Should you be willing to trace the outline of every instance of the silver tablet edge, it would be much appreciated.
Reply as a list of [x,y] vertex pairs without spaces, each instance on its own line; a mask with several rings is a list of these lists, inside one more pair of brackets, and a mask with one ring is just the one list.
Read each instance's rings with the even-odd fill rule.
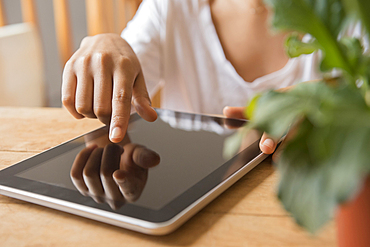
[[205,194],[174,217],[167,221],[158,223],[146,221],[98,209],[93,208],[86,206],[53,198],[0,185],[0,194],[55,209],[80,216],[128,229],[151,235],[165,235],[171,233],[183,224],[190,218],[198,212],[228,188],[265,159],[268,155],[261,153],[245,165],[214,188]]

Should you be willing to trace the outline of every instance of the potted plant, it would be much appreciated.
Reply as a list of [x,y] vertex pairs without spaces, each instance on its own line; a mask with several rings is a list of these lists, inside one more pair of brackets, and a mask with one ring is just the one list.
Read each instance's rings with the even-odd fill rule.
[[[301,83],[287,91],[271,91],[254,98],[247,107],[246,114],[251,121],[247,128],[258,129],[277,139],[284,135],[290,127],[277,163],[277,168],[280,173],[278,196],[287,211],[291,213],[297,223],[313,233],[334,216],[339,208],[338,219],[338,231],[340,246],[370,246],[370,94],[370,56],[364,53],[362,39],[342,35],[350,25],[357,23],[363,27],[363,38],[369,38],[370,28],[370,0],[266,0],[275,12],[272,21],[274,27],[279,30],[297,32],[290,34],[286,42],[288,54],[293,57],[311,53],[319,50],[321,57],[320,69],[323,73],[323,80],[313,83]],[[309,42],[301,42],[302,34],[308,34],[312,37]],[[238,138],[230,138],[229,145],[235,143]],[[355,234],[345,231],[356,230]],[[343,239],[349,236],[353,239]]]

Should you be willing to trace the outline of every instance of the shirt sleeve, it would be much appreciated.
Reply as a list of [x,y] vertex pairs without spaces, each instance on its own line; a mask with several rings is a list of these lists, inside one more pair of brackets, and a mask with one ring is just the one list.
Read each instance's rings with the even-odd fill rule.
[[162,46],[165,33],[165,26],[167,11],[166,12],[167,0],[144,0],[140,6],[134,17],[123,31],[121,35],[130,45],[136,54],[141,64],[148,91],[151,97],[157,92],[160,87],[163,72],[162,63],[163,56],[162,55]]

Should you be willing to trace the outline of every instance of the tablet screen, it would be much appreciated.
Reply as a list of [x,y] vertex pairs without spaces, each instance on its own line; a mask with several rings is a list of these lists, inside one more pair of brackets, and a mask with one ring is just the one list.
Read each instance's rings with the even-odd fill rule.
[[[225,139],[235,132],[237,128],[244,125],[245,121],[218,118],[163,110],[158,110],[158,119],[152,123],[147,122],[135,114],[131,117],[127,133],[124,140],[118,144],[111,144],[108,139],[108,127],[104,127],[41,154],[23,164],[23,168],[14,173],[15,177],[29,181],[31,186],[37,187],[41,184],[46,185],[41,189],[36,189],[38,193],[50,194],[54,196],[97,208],[128,214],[133,213],[140,216],[147,215],[154,211],[165,211],[164,214],[182,207],[184,202],[193,200],[230,175],[259,153],[258,146],[259,135],[255,133],[249,135],[243,148],[250,149],[245,154],[243,159],[237,156],[230,160],[226,160],[223,156],[223,151]],[[112,178],[115,171],[119,169],[123,170],[117,178]],[[103,165],[108,174],[102,175]],[[73,168],[77,175],[71,175]],[[153,164],[150,159],[155,159]]]

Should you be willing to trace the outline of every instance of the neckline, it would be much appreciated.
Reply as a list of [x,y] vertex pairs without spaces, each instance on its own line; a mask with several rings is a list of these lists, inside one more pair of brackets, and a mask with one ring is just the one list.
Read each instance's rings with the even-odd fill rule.
[[247,81],[242,78],[238,73],[232,63],[227,59],[219,38],[215,27],[212,18],[209,0],[203,0],[201,5],[200,12],[201,26],[203,27],[205,35],[205,39],[207,40],[207,45],[209,45],[215,49],[212,54],[218,59],[215,61],[221,61],[219,69],[227,70],[230,74],[231,73],[238,83],[242,84],[247,87],[254,87],[264,81],[274,78],[291,70],[296,59],[297,58],[290,58],[286,64],[280,69],[259,77],[252,81]]

